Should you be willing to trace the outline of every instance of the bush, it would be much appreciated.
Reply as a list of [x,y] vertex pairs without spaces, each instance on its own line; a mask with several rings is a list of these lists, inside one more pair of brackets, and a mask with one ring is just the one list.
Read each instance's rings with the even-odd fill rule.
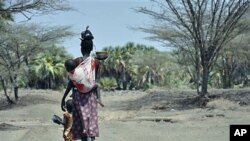
[[105,78],[101,78],[99,81],[99,85],[102,90],[107,91],[115,90],[115,89],[117,86],[117,84],[114,78],[104,77]]

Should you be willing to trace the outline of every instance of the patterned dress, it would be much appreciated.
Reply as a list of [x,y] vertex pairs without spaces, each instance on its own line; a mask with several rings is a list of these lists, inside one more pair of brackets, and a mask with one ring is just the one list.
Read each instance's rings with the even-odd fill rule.
[[75,91],[72,96],[73,96],[73,121],[72,130],[73,138],[76,139],[82,139],[80,138],[84,136],[93,137],[98,137],[99,135],[98,121],[97,112],[97,98],[95,92],[96,91],[91,91],[88,93],[81,93],[77,91]]
[[[99,65],[99,61],[91,57],[86,57],[88,58],[83,59],[83,57],[80,57],[75,59],[75,64],[79,64],[77,68],[72,74],[69,74],[70,79],[71,79],[75,86],[76,86],[77,90],[74,90],[72,95],[73,103],[73,110],[72,108],[73,117],[72,134],[74,139],[82,139],[80,138],[84,136],[91,137],[98,137],[99,135],[98,121],[97,112],[97,99],[96,92],[97,91],[93,90],[88,91],[89,89],[87,84],[89,84],[93,85],[92,90],[95,85],[96,87],[95,78],[96,72]],[[82,76],[87,78],[82,79]]]

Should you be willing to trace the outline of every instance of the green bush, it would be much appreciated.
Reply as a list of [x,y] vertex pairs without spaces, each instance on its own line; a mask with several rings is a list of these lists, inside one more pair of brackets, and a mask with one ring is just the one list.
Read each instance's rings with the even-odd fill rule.
[[101,89],[105,91],[109,91],[114,90],[117,86],[117,84],[114,78],[104,77],[99,80],[99,85]]

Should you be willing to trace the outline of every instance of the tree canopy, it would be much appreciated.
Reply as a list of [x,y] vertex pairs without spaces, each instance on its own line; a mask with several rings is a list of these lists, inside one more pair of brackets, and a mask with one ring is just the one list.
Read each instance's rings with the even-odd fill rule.
[[[162,41],[169,45],[180,48],[188,53],[191,53],[195,64],[196,72],[196,81],[201,83],[201,91],[199,91],[199,83],[197,83],[197,91],[202,98],[207,94],[208,76],[216,61],[221,50],[227,43],[238,35],[249,29],[249,24],[244,21],[244,15],[249,8],[250,4],[250,0],[197,0],[168,0],[164,1],[152,0],[157,5],[157,9],[141,8],[137,9],[137,11],[151,16],[158,22],[150,27],[142,27],[141,30],[148,33],[153,34],[152,38]],[[190,52],[190,47],[193,51]]]

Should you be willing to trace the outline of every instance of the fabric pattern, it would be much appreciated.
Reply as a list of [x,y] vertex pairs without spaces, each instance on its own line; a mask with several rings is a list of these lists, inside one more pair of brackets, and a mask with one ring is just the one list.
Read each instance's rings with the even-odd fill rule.
[[97,98],[95,92],[96,91],[91,91],[88,93],[83,94],[78,91],[75,91],[73,94],[73,123],[72,130],[73,138],[75,139],[79,139],[84,136],[93,137],[98,137],[99,135],[98,121],[97,112]]
[[68,73],[70,79],[76,87],[81,93],[86,93],[90,91],[96,84],[95,80],[96,64],[96,59],[90,56],[81,62],[73,71]]

